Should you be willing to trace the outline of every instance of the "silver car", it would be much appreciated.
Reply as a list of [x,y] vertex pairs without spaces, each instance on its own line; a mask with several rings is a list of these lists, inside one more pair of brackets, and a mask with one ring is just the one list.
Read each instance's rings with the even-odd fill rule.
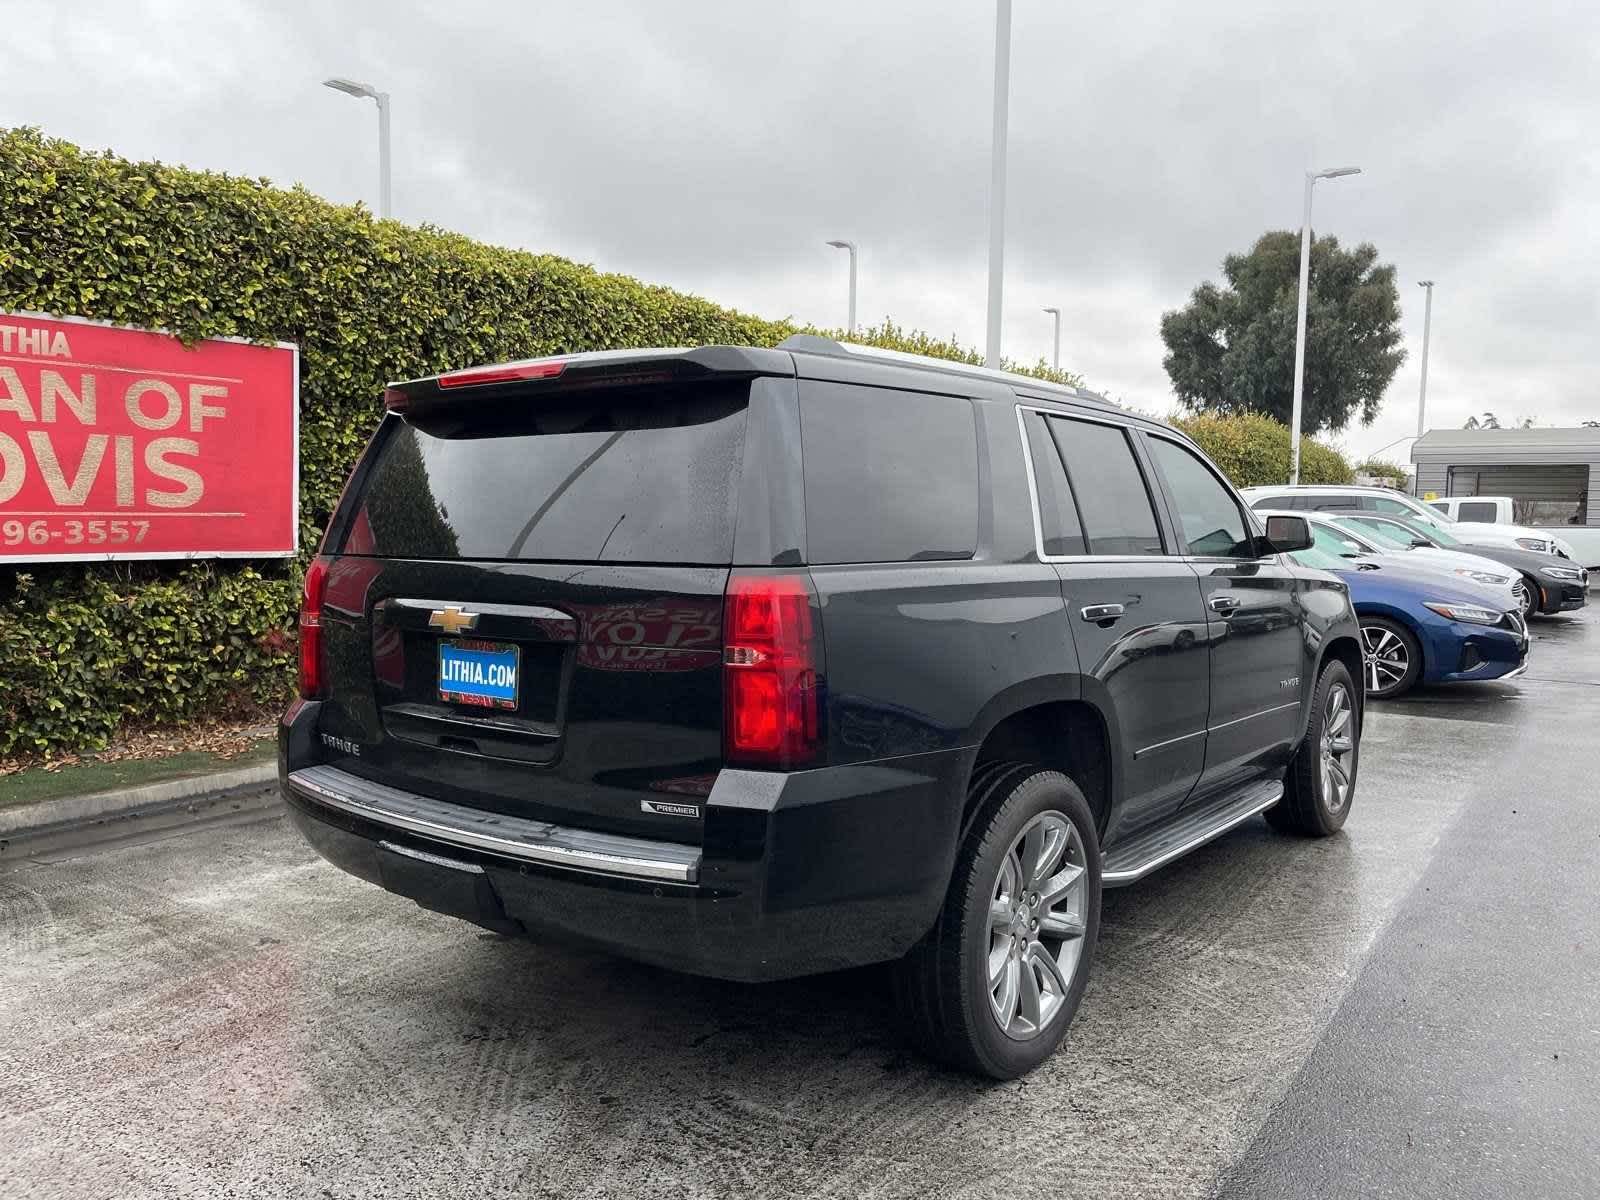
[[[1347,518],[1333,513],[1309,512],[1287,512],[1282,514],[1307,517],[1317,546],[1343,557],[1360,557],[1387,561],[1412,570],[1434,572],[1484,587],[1493,592],[1502,608],[1525,610],[1527,597],[1526,583],[1520,573],[1490,559],[1469,553],[1431,546],[1413,546],[1381,541],[1369,530],[1361,529]],[[1257,509],[1263,516],[1276,510]]]

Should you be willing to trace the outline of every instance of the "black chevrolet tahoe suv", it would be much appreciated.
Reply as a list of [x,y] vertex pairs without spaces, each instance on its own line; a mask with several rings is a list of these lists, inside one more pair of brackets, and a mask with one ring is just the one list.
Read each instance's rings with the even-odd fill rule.
[[428,907],[500,931],[576,940],[655,964],[730,980],[759,981],[890,961],[908,1020],[929,1052],[969,1070],[1010,1078],[1037,1066],[1062,1039],[1087,983],[1105,887],[1127,884],[1261,812],[1278,829],[1326,836],[1342,826],[1353,799],[1363,707],[1358,626],[1342,583],[1285,557],[1310,542],[1304,517],[1257,518],[1188,438],[1083,392],[1019,376],[797,336],[779,347],[617,351],[468,369],[389,387],[386,416],[351,478],[304,585],[300,694],[280,723],[280,777],[290,813],[314,848],[341,868]]

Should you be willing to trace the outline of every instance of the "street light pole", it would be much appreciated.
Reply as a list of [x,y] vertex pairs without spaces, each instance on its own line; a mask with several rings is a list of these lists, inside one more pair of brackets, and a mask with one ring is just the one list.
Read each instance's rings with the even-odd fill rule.
[[1434,284],[1434,280],[1422,280],[1418,284],[1426,290],[1423,348],[1422,348],[1417,437],[1421,438],[1425,432],[1425,414],[1427,379],[1431,322],[1431,306]]
[[1054,330],[1052,368],[1059,370],[1060,366],[1060,348],[1061,314],[1059,307],[1044,307],[1043,311],[1054,316]]
[[847,332],[853,336],[856,331],[857,309],[857,277],[858,247],[854,241],[846,240],[829,240],[826,244],[832,247],[847,250],[849,255],[849,283]]
[[1302,423],[1305,345],[1306,337],[1313,187],[1316,181],[1361,173],[1359,167],[1341,167],[1306,173],[1305,181],[1297,314],[1296,341],[1293,387],[1289,484],[1293,486],[1299,483],[1301,427]]
[[997,369],[1001,366],[1001,344],[1007,135],[1008,118],[1011,0],[997,0],[990,201],[990,229],[985,366]]
[[391,216],[390,98],[388,93],[378,91],[372,85],[340,77],[324,80],[324,86],[358,98],[370,98],[377,104],[379,123],[379,217],[386,218]]
[[391,153],[390,130],[390,98],[387,92],[377,92],[373,97],[378,107],[379,121],[380,218],[389,219],[392,215]]

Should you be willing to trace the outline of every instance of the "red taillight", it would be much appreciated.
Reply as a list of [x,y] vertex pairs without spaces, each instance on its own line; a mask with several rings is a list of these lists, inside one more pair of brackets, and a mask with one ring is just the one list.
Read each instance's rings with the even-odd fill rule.
[[324,670],[322,636],[322,615],[323,599],[329,567],[329,559],[319,556],[309,564],[305,576],[302,605],[299,616],[299,694],[306,699],[318,699],[323,696],[327,683]]
[[439,375],[437,382],[440,389],[450,389],[496,383],[554,378],[560,375],[567,365],[565,360],[544,360],[531,362],[506,364],[460,370]]
[[821,743],[818,666],[810,593],[803,578],[794,575],[760,576],[735,574],[729,579],[724,602],[724,751],[729,763],[786,769],[811,762]]

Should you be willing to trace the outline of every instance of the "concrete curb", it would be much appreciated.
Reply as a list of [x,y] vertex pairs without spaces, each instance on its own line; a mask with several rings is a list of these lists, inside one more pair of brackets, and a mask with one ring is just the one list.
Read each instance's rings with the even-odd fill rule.
[[268,763],[228,771],[216,772],[119,790],[42,801],[32,804],[0,808],[0,839],[53,827],[74,825],[177,804],[183,800],[206,797],[240,789],[261,787],[277,782],[276,764]]

